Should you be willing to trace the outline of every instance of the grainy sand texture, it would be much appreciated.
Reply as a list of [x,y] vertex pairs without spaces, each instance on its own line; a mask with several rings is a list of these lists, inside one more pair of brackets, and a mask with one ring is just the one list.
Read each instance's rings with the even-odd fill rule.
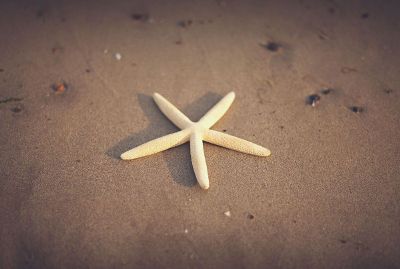
[[[400,26],[398,1],[293,0],[249,1],[226,0],[206,1],[9,1],[0,1],[0,268],[326,268],[400,268]],[[122,152],[155,138],[178,130],[159,110],[152,98],[153,92],[159,92],[193,120],[197,120],[229,91],[235,91],[236,99],[227,113],[213,128],[270,148],[272,156],[264,158],[244,154],[205,143],[205,151],[211,187],[205,192],[198,185],[191,165],[189,143],[161,153],[132,161],[123,161],[119,157]]]

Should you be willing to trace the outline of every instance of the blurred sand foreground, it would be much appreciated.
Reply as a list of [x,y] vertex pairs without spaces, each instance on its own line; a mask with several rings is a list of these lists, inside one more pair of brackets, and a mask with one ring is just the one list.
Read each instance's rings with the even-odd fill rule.
[[[179,1],[10,1],[0,2],[0,268],[400,268],[400,117],[400,4],[396,1]],[[157,137],[177,130],[157,108],[150,95],[155,91],[160,92],[193,120],[199,119],[214,103],[232,89],[237,97],[232,107],[214,129],[247,139],[271,149],[272,157],[260,158],[205,144],[211,188],[207,192],[198,187],[191,165],[188,144],[148,157],[129,162],[117,158],[123,151]]]

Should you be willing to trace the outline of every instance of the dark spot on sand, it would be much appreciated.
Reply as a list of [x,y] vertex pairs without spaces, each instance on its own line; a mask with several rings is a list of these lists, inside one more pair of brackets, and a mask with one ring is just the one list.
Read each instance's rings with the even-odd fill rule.
[[252,220],[255,218],[254,215],[253,215],[249,213],[247,215],[247,219]]
[[364,111],[365,110],[361,107],[357,106],[350,106],[349,108],[352,112],[356,113],[360,113]]
[[331,88],[324,88],[323,90],[322,88],[320,92],[325,95],[327,95],[333,92],[334,90]]
[[143,22],[145,22],[149,21],[150,17],[150,15],[146,13],[135,13],[131,15],[132,20]]
[[311,107],[315,107],[319,102],[321,98],[318,94],[314,94],[307,96],[306,101],[307,104],[313,106]]
[[193,21],[189,19],[190,20],[182,20],[177,22],[177,25],[183,28],[186,28],[190,26],[191,24],[192,26]]
[[76,162],[79,163],[82,161],[79,159],[77,159]]
[[226,132],[228,130],[224,129],[223,128],[223,132]]
[[36,16],[38,18],[43,18],[44,16],[44,10],[42,9],[38,10],[37,9]]
[[4,72],[4,69],[0,68],[0,72]]
[[61,20],[61,22],[66,22],[66,18],[64,17],[62,17]]
[[64,52],[64,48],[61,46],[54,46],[51,51],[52,51],[53,54],[60,53]]
[[384,92],[387,94],[389,94],[393,93],[393,89],[387,88],[385,90],[384,88]]
[[20,113],[22,111],[22,107],[21,106],[17,106],[10,109],[13,113]]
[[293,223],[297,223],[297,221],[296,220],[292,220]]
[[183,41],[181,40],[179,40],[174,43],[177,45],[182,45],[183,43]]
[[334,14],[336,10],[334,9],[336,8],[330,7],[328,10],[328,11],[330,14]]
[[23,100],[23,98],[9,97],[7,98],[5,98],[0,100],[0,104],[5,103],[14,102],[18,102]]
[[342,67],[341,70],[342,73],[345,74],[351,73],[353,72],[357,72],[357,69],[349,67]]
[[90,73],[92,71],[89,69],[84,70],[87,72],[85,73]]
[[285,126],[281,125],[278,127],[282,130],[285,128],[283,127]]
[[62,83],[57,83],[53,84],[51,88],[52,88],[53,92],[58,95],[61,94],[65,93],[68,89],[68,84],[64,82],[60,82]]
[[347,242],[347,240],[342,239],[338,240],[343,244],[346,244]]
[[263,47],[264,47],[268,50],[272,52],[277,52],[282,46],[281,44],[274,42],[268,42],[268,43],[263,45]]
[[328,38],[327,34],[325,32],[321,31],[320,32],[319,34],[318,32],[318,38],[321,40],[327,40]]
[[367,19],[369,17],[369,13],[367,12],[365,12],[361,14],[361,18],[363,19]]

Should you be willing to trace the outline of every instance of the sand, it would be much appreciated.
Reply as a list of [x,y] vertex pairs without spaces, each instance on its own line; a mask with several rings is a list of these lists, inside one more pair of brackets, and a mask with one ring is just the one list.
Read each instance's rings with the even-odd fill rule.
[[[10,1],[0,2],[0,268],[400,268],[399,248],[400,240],[400,39],[399,4],[394,1],[165,1]],[[188,144],[155,155],[129,162],[117,158],[121,153],[146,141],[178,130],[160,112],[150,96],[155,91],[161,93],[193,120],[197,120],[224,95],[233,89],[237,97],[230,110],[214,128],[270,148],[273,155],[265,159],[206,144],[205,149],[211,187],[207,192],[198,187],[191,165]],[[308,95],[320,95],[314,106],[307,104]],[[326,95],[320,90],[331,89]]]

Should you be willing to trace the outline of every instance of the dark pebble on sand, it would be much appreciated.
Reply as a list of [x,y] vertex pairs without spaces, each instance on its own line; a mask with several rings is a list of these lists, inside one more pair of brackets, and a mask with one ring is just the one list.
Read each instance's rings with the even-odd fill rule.
[[178,21],[177,25],[183,28],[185,28],[191,25],[192,25],[193,21],[189,19],[190,20],[184,20]]
[[350,110],[355,113],[360,113],[364,111],[365,110],[361,107],[356,106],[352,106],[348,108],[350,109]]
[[315,107],[317,105],[321,98],[318,94],[311,94],[313,95],[309,95],[307,98],[307,101],[306,101],[308,105],[312,105],[310,106]]
[[320,92],[325,95],[327,95],[333,92],[333,89],[331,88],[325,88],[320,91]]
[[150,15],[146,13],[135,13],[131,15],[131,18],[136,21],[146,22],[150,19]]
[[369,17],[369,13],[365,12],[366,13],[362,13],[361,16],[362,19],[367,19]]
[[263,45],[266,49],[272,52],[277,52],[282,46],[279,44],[275,42],[268,42],[267,44]]

